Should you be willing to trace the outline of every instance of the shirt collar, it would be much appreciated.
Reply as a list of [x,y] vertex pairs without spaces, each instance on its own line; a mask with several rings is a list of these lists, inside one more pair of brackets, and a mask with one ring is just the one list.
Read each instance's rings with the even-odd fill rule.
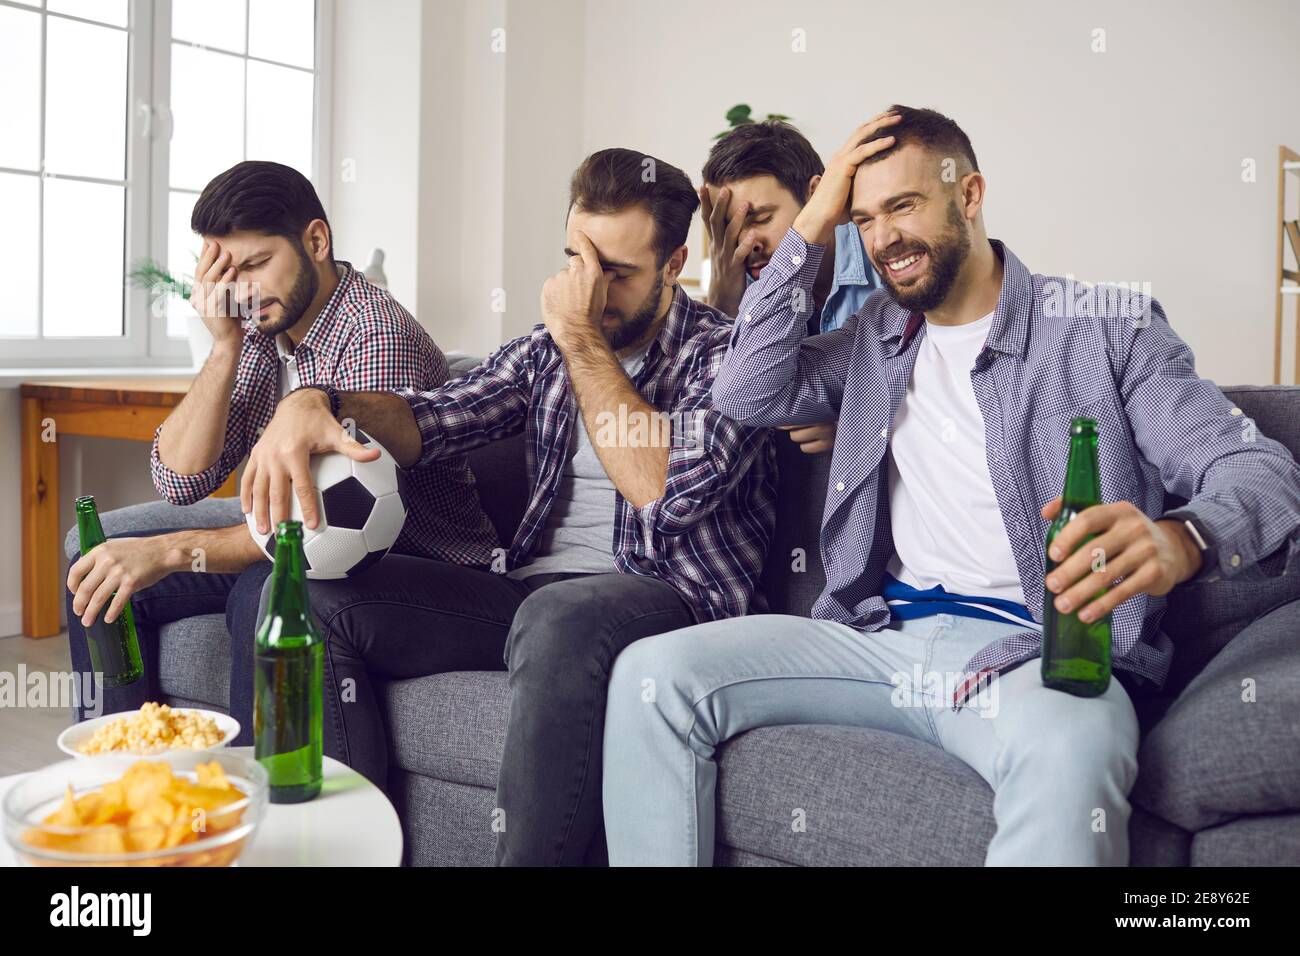
[[356,279],[357,272],[349,262],[342,260],[336,260],[335,264],[339,277],[338,284],[327,301],[318,314],[302,341],[293,349],[292,353],[287,353],[280,336],[267,336],[254,326],[250,331],[251,334],[265,338],[273,345],[279,358],[284,359],[289,354],[296,356],[304,349],[319,349],[323,341],[328,341],[331,326],[338,317]]
[[851,285],[875,286],[876,282],[868,264],[858,228],[852,222],[838,225],[835,230],[835,258],[832,290],[828,300],[838,288]]
[[692,300],[679,283],[674,288],[673,297],[664,326],[651,344],[644,358],[642,368],[650,367],[661,354],[671,357],[676,354],[688,337],[695,324],[692,320],[695,310],[700,306]]
[[[1032,300],[1032,280],[1029,271],[1002,241],[990,238],[990,244],[1003,263],[1002,287],[986,343],[986,348],[1024,358],[1027,341]],[[890,354],[895,355],[904,350],[924,321],[924,314],[903,308],[891,299],[881,322],[879,337],[882,342],[898,340]]]

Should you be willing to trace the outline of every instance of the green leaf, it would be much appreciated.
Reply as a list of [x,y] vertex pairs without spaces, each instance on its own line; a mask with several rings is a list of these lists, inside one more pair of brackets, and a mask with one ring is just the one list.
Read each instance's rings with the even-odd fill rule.
[[752,111],[750,106],[746,104],[737,104],[726,112],[725,117],[732,127],[752,122],[751,115]]
[[173,295],[187,300],[192,290],[192,283],[175,277],[151,259],[145,258],[137,261],[135,267],[126,275],[133,286],[158,294]]

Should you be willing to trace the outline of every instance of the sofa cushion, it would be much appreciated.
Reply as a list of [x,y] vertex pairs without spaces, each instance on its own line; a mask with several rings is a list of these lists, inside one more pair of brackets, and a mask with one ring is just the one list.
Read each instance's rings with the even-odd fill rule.
[[202,702],[201,707],[228,712],[229,699],[230,638],[224,614],[195,615],[159,627],[159,651],[158,672],[159,688],[164,697]]
[[1300,604],[1299,600],[1267,614],[1241,632],[1197,675],[1142,742],[1138,756],[1140,772],[1132,797],[1134,802],[1187,830],[1201,830],[1242,814],[1288,812],[1300,808],[1300,754],[1295,746],[1300,737],[1300,714],[1295,705],[1300,696],[1300,660],[1296,640],[1300,632]]
[[382,684],[381,703],[389,733],[390,761],[395,768],[455,783],[484,787],[495,790],[509,709],[509,692],[505,672],[470,672],[443,673]]
[[[719,844],[768,860],[809,864],[979,864],[993,831],[992,792],[974,770],[930,744],[887,732],[836,726],[765,727],[739,736],[719,749]],[[502,672],[455,672],[386,683],[382,691],[393,769],[390,779],[410,775],[440,780],[459,794],[467,787],[495,791],[509,710],[506,675]],[[468,845],[448,846],[446,835],[425,835],[430,845],[413,852],[413,861],[463,857],[475,853]],[[806,811],[807,829],[797,833],[791,826],[795,810]],[[493,839],[489,832],[471,843],[489,854]],[[415,799],[426,790],[407,779],[408,796]],[[412,823],[411,839],[420,840],[419,825]]]
[[718,842],[737,850],[774,860],[809,865],[981,865],[994,831],[992,791],[975,770],[932,744],[886,731],[830,725],[763,727],[738,736],[720,748],[717,790]]

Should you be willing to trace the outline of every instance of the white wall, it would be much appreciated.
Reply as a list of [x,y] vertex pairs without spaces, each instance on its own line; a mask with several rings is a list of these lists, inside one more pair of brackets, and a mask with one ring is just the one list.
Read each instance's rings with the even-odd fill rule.
[[[966,129],[989,184],[985,223],[1033,270],[1097,281],[1149,282],[1175,328],[1193,347],[1202,373],[1224,384],[1271,382],[1274,305],[1276,162],[1279,143],[1300,149],[1300,108],[1296,107],[1295,42],[1300,33],[1300,5],[1291,0],[1259,0],[1246,4],[1209,0],[1046,2],[1039,0],[932,0],[919,4],[857,0],[719,0],[705,4],[683,0],[605,0],[587,3],[584,151],[617,144],[642,149],[681,166],[696,180],[725,109],[738,102],[791,116],[826,157],[836,150],[853,126],[894,102],[940,109]],[[1242,183],[1242,160],[1258,161],[1258,181]],[[1091,53],[1094,28],[1105,29],[1106,53]],[[805,30],[807,53],[791,52],[794,30]]]

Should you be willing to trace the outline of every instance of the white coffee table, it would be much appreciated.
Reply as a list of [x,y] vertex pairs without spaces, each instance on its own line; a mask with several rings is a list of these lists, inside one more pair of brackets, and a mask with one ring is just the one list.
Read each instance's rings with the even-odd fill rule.
[[[312,800],[301,804],[270,804],[251,846],[240,856],[239,866],[289,867],[294,866],[400,866],[404,839],[397,813],[384,793],[358,773],[328,756],[324,757],[322,793]],[[0,866],[17,866],[11,847],[0,837]],[[0,801],[9,788],[28,774],[0,777]],[[253,747],[234,747],[230,750],[252,756]]]

